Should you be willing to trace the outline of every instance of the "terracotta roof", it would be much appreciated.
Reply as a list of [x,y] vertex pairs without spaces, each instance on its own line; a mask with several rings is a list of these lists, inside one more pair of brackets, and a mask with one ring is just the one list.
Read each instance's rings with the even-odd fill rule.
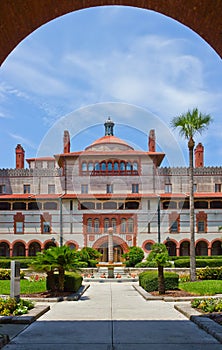
[[36,200],[34,199],[56,199],[61,197],[63,195],[59,194],[32,194],[26,193],[28,194],[1,194],[0,196],[0,200],[5,199],[17,199],[21,200],[30,199]]
[[28,163],[32,161],[55,161],[55,158],[53,157],[39,157],[37,158],[29,158],[25,160],[28,162]]
[[97,145],[104,144],[118,144],[126,146],[133,150],[133,147],[132,147],[124,141],[121,139],[115,136],[110,135],[106,135],[94,141],[92,144],[85,148],[85,150],[87,150],[92,147]]

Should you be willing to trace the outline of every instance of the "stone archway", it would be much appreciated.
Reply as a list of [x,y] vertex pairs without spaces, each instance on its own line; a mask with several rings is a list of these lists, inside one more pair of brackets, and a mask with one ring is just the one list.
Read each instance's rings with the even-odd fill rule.
[[[113,238],[113,254],[114,262],[120,262],[122,259],[122,254],[128,251],[128,246],[126,242],[124,241],[119,237],[114,235]],[[108,235],[107,235],[98,239],[94,244],[92,248],[97,249],[102,255],[100,261],[104,262],[108,262]]]
[[74,11],[98,6],[115,5],[136,7],[155,11],[170,17],[187,26],[198,34],[213,47],[216,52],[222,57],[222,42],[221,38],[222,28],[222,2],[219,0],[192,0],[188,1],[180,0],[146,0],[91,0],[87,1],[83,0],[71,0],[67,1],[55,0],[51,1],[45,0],[38,1],[34,0],[25,0],[21,1],[15,0],[6,0],[0,2],[1,23],[0,30],[0,66],[12,50],[26,37],[39,27],[56,18]]

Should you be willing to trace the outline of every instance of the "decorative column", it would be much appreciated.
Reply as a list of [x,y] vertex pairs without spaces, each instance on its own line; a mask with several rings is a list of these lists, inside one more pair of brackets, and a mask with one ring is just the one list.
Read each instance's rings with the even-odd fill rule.
[[113,256],[113,229],[111,226],[108,230],[108,278],[114,278],[114,273]]
[[108,229],[108,260],[109,264],[112,264],[113,262],[113,228],[111,227],[109,228]]

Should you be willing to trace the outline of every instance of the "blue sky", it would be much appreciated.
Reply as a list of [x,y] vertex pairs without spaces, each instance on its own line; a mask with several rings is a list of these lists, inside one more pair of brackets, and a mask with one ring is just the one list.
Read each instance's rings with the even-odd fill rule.
[[211,113],[214,122],[202,136],[196,136],[196,144],[201,141],[205,147],[205,165],[214,166],[222,165],[222,148],[221,144],[222,124],[221,116],[222,106],[222,66],[220,57],[202,38],[185,26],[163,15],[150,11],[127,7],[99,7],[70,13],[41,27],[20,43],[4,62],[0,70],[0,168],[14,167],[14,150],[17,143],[21,143],[26,151],[26,158],[45,155],[51,155],[62,152],[63,129],[69,129],[72,139],[71,151],[79,151],[104,134],[103,124],[108,115],[116,122],[115,135],[132,143],[135,148],[147,150],[147,135],[151,128],[155,128],[158,146],[158,150],[165,152],[168,156],[163,165],[177,166],[187,164],[187,142],[180,139],[177,132],[170,130],[169,125],[173,117],[195,107],[199,108],[204,113]]

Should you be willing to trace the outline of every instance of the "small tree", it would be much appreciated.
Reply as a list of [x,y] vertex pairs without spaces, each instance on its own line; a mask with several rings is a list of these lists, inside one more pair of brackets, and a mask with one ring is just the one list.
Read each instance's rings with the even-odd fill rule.
[[159,294],[165,294],[165,290],[164,271],[164,267],[169,260],[169,255],[167,249],[165,245],[161,243],[156,243],[152,245],[151,251],[149,255],[149,260],[151,261],[155,261],[156,265],[157,263],[158,271],[158,288]]
[[144,257],[144,252],[143,252],[142,248],[134,246],[132,247],[130,247],[128,252],[122,255],[126,260],[126,262],[127,266],[131,266],[133,267],[138,263],[142,261]]
[[35,261],[31,264],[31,268],[36,271],[41,272],[46,272],[50,287],[53,292],[56,288],[54,276],[55,271],[58,271],[59,275],[58,280],[59,287],[59,291],[64,291],[64,276],[66,271],[73,267],[73,265],[76,261],[76,251],[72,250],[67,246],[63,246],[59,247],[52,247],[42,252],[37,254]]

